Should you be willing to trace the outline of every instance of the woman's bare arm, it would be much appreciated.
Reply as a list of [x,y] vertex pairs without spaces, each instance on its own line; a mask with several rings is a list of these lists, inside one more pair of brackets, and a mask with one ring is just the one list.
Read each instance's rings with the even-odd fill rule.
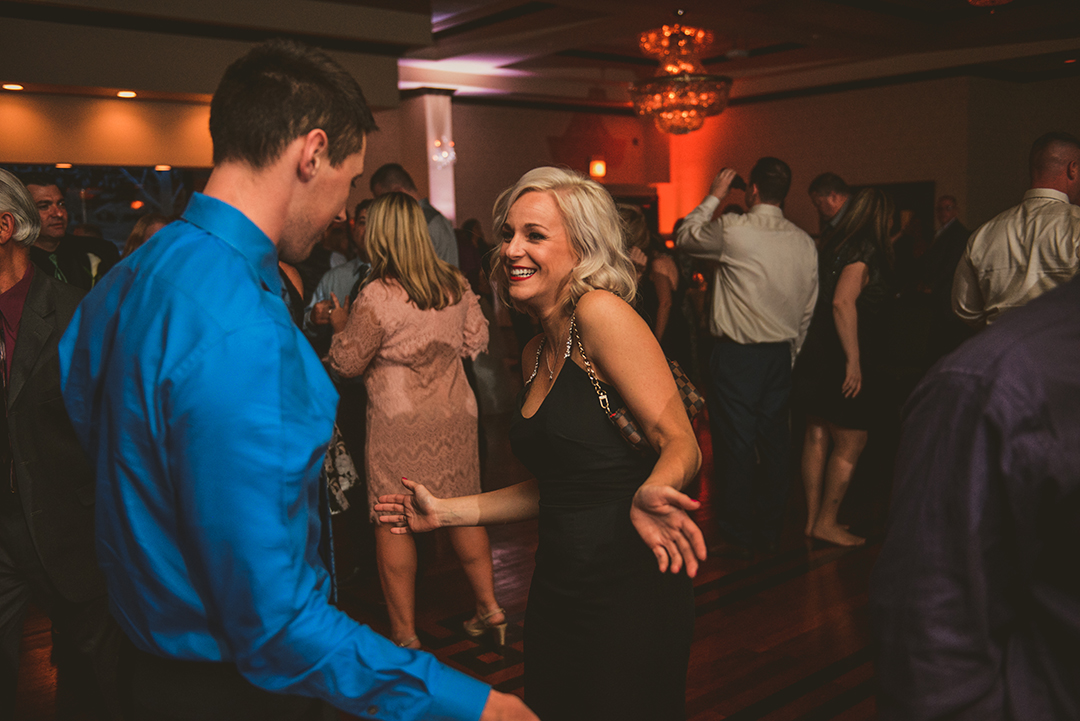
[[869,281],[868,267],[865,263],[857,262],[845,266],[837,283],[833,299],[833,312],[835,325],[846,359],[846,371],[842,391],[845,397],[855,397],[860,392],[862,384],[861,363],[858,342],[858,321],[856,303],[857,299]]
[[598,378],[615,386],[659,456],[649,476],[635,495],[631,517],[639,533],[656,555],[661,571],[677,572],[685,567],[690,576],[696,573],[698,560],[705,558],[705,545],[700,531],[685,512],[698,508],[697,502],[680,492],[694,477],[700,467],[701,455],[690,423],[662,350],[646,324],[628,304],[610,293],[597,290],[583,296],[577,306],[578,325],[586,353],[594,365]]

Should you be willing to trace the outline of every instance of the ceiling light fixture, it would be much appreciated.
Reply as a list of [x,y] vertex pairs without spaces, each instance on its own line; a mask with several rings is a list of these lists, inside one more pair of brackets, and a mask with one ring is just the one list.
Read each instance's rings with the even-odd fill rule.
[[642,33],[639,40],[642,52],[659,58],[660,65],[653,79],[631,83],[629,91],[637,115],[651,117],[661,131],[679,135],[689,133],[702,127],[705,118],[720,114],[726,107],[732,82],[730,77],[706,74],[699,56],[714,43],[713,31],[683,25],[676,23]]
[[154,166],[154,170],[160,172],[170,171],[173,167],[171,165],[163,164],[159,164]]
[[16,91],[20,91],[24,89],[23,85],[16,83],[6,83],[2,85],[3,90]]
[[70,169],[74,166],[70,163],[66,163],[60,162],[61,163],[56,163],[54,167],[57,169]]
[[132,91],[117,91],[117,97],[124,98],[133,98],[137,97],[136,92]]

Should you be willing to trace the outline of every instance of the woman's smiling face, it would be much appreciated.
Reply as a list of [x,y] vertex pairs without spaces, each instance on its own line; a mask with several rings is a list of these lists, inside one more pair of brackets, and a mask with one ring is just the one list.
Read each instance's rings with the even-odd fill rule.
[[532,191],[520,196],[510,209],[501,230],[502,245],[500,250],[509,282],[508,292],[513,300],[527,306],[540,315],[559,303],[570,274],[579,261],[571,245],[561,212],[552,194],[548,192]]

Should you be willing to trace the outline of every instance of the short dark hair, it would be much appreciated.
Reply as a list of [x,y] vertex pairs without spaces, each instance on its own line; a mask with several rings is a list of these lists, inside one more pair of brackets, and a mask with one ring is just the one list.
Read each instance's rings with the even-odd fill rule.
[[841,177],[834,173],[830,172],[825,172],[814,178],[809,187],[808,192],[811,195],[817,195],[826,196],[834,193],[845,196],[850,196],[852,192],[850,187]]
[[378,168],[371,177],[369,183],[370,189],[374,193],[376,187],[382,186],[384,189],[391,190],[399,189],[416,192],[416,187],[411,175],[398,163],[387,163]]
[[1068,145],[1080,151],[1080,139],[1069,133],[1061,131],[1051,131],[1039,137],[1032,145],[1029,157],[1029,168],[1032,176],[1050,171],[1055,158],[1052,153],[1048,152],[1056,146]]
[[369,198],[363,200],[358,203],[355,207],[353,218],[355,219],[360,213],[370,207],[374,200],[374,199]]
[[315,129],[325,130],[328,140],[328,158],[334,167],[362,149],[365,135],[378,129],[360,87],[352,76],[322,52],[294,41],[271,40],[256,47],[228,67],[212,99],[209,125],[213,144],[213,162],[217,164],[227,161],[241,161],[257,169],[265,167],[277,159],[289,143]]
[[18,179],[22,182],[24,186],[36,185],[41,187],[56,186],[64,194],[64,189],[55,178],[46,173],[40,172],[33,172],[29,173],[23,173],[18,175]]
[[761,200],[768,203],[780,203],[785,199],[791,184],[791,169],[784,161],[774,157],[764,157],[759,159],[751,171],[749,179],[749,183],[756,186],[758,195]]

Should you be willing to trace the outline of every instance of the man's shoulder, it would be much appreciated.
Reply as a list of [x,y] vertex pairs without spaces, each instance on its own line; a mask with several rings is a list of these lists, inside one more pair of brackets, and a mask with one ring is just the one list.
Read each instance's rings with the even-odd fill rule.
[[1042,295],[1025,305],[1002,314],[995,323],[968,341],[937,365],[931,375],[953,374],[996,382],[1037,383],[1039,378],[1054,368],[1057,358],[1068,359],[1080,354],[1080,315],[1074,311],[1080,304],[1080,276],[1069,282]]
[[66,326],[79,304],[86,294],[82,289],[55,279],[42,272],[36,271],[31,281],[26,300],[27,306],[33,308],[39,315],[46,317],[55,312],[59,321],[60,328]]

